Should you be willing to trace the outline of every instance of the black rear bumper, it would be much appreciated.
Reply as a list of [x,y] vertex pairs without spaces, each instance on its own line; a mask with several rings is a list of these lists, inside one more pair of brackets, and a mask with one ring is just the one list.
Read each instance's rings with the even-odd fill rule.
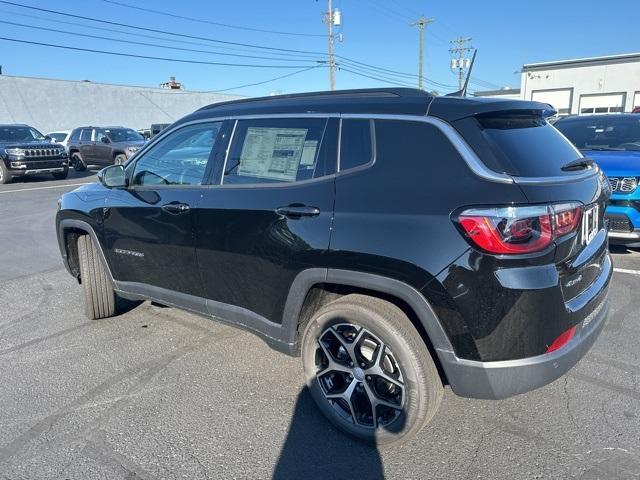
[[607,254],[600,277],[582,294],[589,299],[582,311],[591,312],[578,324],[574,337],[563,347],[553,352],[514,360],[493,361],[485,362],[458,358],[453,351],[436,349],[452,390],[459,396],[484,399],[501,399],[536,389],[554,381],[572,368],[589,350],[603,329],[609,309],[607,296],[609,283],[613,270],[610,258]]

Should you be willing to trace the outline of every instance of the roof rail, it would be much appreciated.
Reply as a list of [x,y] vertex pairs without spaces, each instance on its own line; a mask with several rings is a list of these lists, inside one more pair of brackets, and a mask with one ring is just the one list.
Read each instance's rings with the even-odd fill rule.
[[211,104],[201,108],[200,110],[205,110],[214,109],[218,107],[248,103],[278,101],[284,100],[323,99],[334,99],[337,97],[351,98],[358,97],[418,97],[431,98],[431,95],[424,91],[416,88],[372,88],[370,89],[355,89],[298,93],[240,99]]

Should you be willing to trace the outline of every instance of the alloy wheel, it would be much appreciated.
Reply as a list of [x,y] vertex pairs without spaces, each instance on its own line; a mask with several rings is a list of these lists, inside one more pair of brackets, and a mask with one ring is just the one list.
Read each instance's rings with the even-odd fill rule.
[[403,411],[405,400],[405,383],[399,363],[387,345],[365,328],[349,323],[340,323],[327,328],[317,339],[317,347],[315,355],[316,377],[326,399],[343,421],[362,427],[373,429],[386,426],[395,421]]

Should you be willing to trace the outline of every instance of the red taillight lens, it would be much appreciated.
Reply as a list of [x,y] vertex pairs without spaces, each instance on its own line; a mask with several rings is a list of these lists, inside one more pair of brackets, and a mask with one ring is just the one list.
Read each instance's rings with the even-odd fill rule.
[[557,238],[572,232],[577,229],[581,216],[582,208],[580,204],[573,203],[557,205],[531,206],[478,209],[469,209],[464,211],[454,219],[460,226],[467,237],[478,247],[488,252],[498,254],[516,254],[531,253],[542,250],[548,246]]
[[573,337],[575,333],[577,327],[575,326],[570,328],[557,337],[553,342],[547,349],[546,353],[549,353],[559,349],[566,345]]

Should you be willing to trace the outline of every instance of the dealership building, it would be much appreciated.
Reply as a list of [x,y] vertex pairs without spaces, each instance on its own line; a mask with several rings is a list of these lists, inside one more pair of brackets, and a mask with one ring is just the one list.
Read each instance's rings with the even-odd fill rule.
[[0,123],[23,123],[31,125],[44,133],[59,130],[70,130],[79,126],[93,125],[98,126],[124,126],[136,129],[149,129],[151,124],[170,123],[193,111],[206,105],[235,99],[243,97],[212,92],[187,91],[183,89],[142,87],[97,83],[86,81],[72,81],[0,75]]
[[631,112],[636,107],[640,107],[640,53],[626,54],[526,64],[522,68],[520,89],[510,89],[476,92],[475,96],[492,96],[506,98],[516,98],[539,101],[553,105],[560,115],[579,114],[597,114]]

